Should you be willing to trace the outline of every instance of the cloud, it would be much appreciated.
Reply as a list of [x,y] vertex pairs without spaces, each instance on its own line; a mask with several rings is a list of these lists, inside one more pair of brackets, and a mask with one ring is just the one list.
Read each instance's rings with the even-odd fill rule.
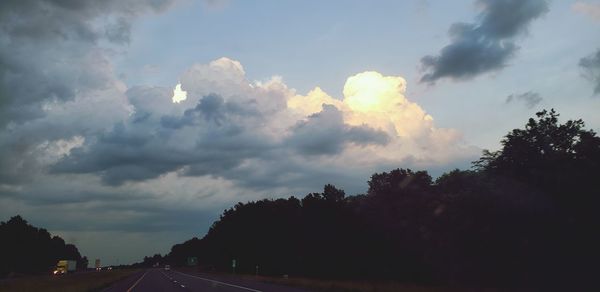
[[[322,110],[324,105],[332,105],[342,112],[345,123],[354,126],[366,125],[372,128],[382,130],[395,139],[399,139],[412,142],[436,136],[446,130],[434,127],[433,117],[425,112],[419,105],[406,98],[406,82],[404,78],[397,76],[384,76],[378,72],[368,71],[348,77],[343,89],[344,99],[337,99],[330,96],[317,87],[305,96],[297,95],[288,100],[288,107],[304,115],[314,114]],[[454,137],[459,140],[458,136]]]
[[[294,184],[284,177],[294,167],[302,169],[300,161],[311,156],[330,156],[347,162],[368,152],[373,165],[383,161],[402,161],[410,157],[411,161],[446,162],[455,158],[453,151],[462,148],[460,134],[454,130],[437,128],[433,124],[433,118],[418,105],[405,97],[406,81],[400,77],[382,75],[376,72],[365,72],[349,77],[344,87],[344,100],[335,99],[316,87],[307,96],[297,95],[276,77],[264,83],[248,81],[241,63],[230,59],[222,58],[205,65],[195,64],[181,77],[181,88],[188,92],[187,98],[179,103],[169,102],[171,98],[167,89],[136,88],[126,91],[134,112],[126,119],[115,124],[110,130],[97,135],[51,166],[52,174],[96,174],[107,184],[117,186],[130,182],[137,182],[155,179],[167,173],[177,173],[182,176],[209,176],[231,180],[240,185],[259,187],[260,178],[249,179],[245,169],[253,169],[255,175],[262,173],[256,169],[263,167],[275,167],[281,175],[268,175],[274,186],[301,186],[306,180],[299,177]],[[282,163],[286,168],[275,165]]]
[[506,102],[507,104],[516,101],[524,102],[527,108],[531,109],[541,102],[543,99],[540,95],[540,94],[536,92],[529,91],[524,93],[518,94],[512,94],[507,97]]
[[430,6],[429,0],[416,0],[415,2],[416,12],[422,15],[426,13]]
[[76,96],[90,90],[101,89],[111,86],[112,76],[108,76],[104,70],[107,62],[101,58],[98,43],[104,40],[118,44],[127,43],[129,39],[132,20],[139,15],[151,11],[157,12],[165,9],[173,1],[169,0],[93,1],[47,1],[1,1],[0,6],[0,20],[3,24],[0,29],[3,36],[0,42],[0,90],[3,94],[3,99],[0,105],[0,125],[5,125],[10,122],[18,123],[44,115],[43,106],[44,102],[71,100]]
[[576,1],[572,6],[573,11],[584,14],[585,15],[596,21],[600,21],[600,3],[592,3],[581,1]]
[[[76,78],[64,91],[74,93],[67,98],[50,98],[33,95],[30,104],[39,106],[40,114],[33,116],[10,116],[0,131],[0,213],[17,212],[40,222],[47,222],[50,228],[81,236],[86,232],[128,232],[155,233],[167,229],[189,234],[192,230],[174,217],[207,222],[231,203],[274,196],[301,195],[320,189],[327,183],[333,183],[352,193],[365,192],[368,175],[395,167],[454,167],[458,162],[467,165],[480,151],[466,145],[456,130],[436,127],[432,117],[417,104],[406,97],[406,81],[400,76],[385,76],[376,72],[364,72],[349,77],[344,87],[343,98],[334,98],[317,87],[305,95],[298,94],[276,76],[261,82],[248,80],[241,62],[223,57],[206,64],[193,64],[180,77],[179,89],[188,93],[186,99],[174,104],[172,87],[148,86],[128,87],[117,78],[110,60],[101,48],[93,47],[58,78]],[[27,108],[8,104],[3,109],[18,112]],[[58,212],[68,214],[68,221],[54,214]],[[16,88],[22,81],[15,79],[9,83]]]
[[110,127],[116,122],[128,117],[131,107],[124,94],[126,87],[116,76],[106,48],[128,42],[132,20],[143,13],[164,11],[172,1],[153,0],[111,1],[1,1],[0,9],[0,86],[0,184],[14,184],[26,181],[44,170],[44,151],[39,145],[53,144],[59,141],[69,141],[76,136],[87,139]]
[[182,90],[181,88],[181,84],[177,84],[173,91],[173,95],[172,100],[174,103],[178,103],[186,99],[187,97],[187,92]]
[[[243,78],[243,69],[239,62],[227,59],[219,59],[206,67],[199,65],[191,67],[195,75],[191,77],[189,72],[183,75],[181,88],[188,88],[188,98],[178,103],[170,103],[170,97],[167,90],[137,88],[126,93],[134,106],[134,113],[125,121],[115,124],[110,131],[97,135],[96,139],[77,149],[50,168],[55,173],[94,173],[99,175],[106,184],[119,185],[129,181],[141,181],[155,178],[168,172],[181,171],[183,175],[209,175],[220,176],[241,164],[245,159],[259,156],[268,151],[276,143],[266,127],[261,127],[270,117],[272,104],[278,104],[275,100],[260,100],[271,97],[284,99],[287,92],[271,92],[269,86],[273,86],[273,91],[279,90],[273,83],[251,86],[248,81],[243,82],[237,78]],[[197,97],[208,89],[224,92],[223,96],[213,93]],[[220,72],[224,78],[214,82],[215,72]],[[230,83],[231,75],[237,86]]]
[[[187,94],[174,104],[172,87],[152,86],[128,86],[119,78],[112,60],[114,47],[122,50],[131,37],[132,21],[143,14],[163,11],[172,2],[159,0],[105,1],[46,1],[1,1],[0,6],[0,116],[0,214],[21,214],[38,225],[61,231],[87,244],[81,250],[101,250],[111,239],[100,240],[98,236],[138,232],[140,242],[149,242],[164,230],[171,230],[183,238],[206,229],[221,210],[235,202],[295,194],[299,196],[321,189],[324,184],[333,183],[352,193],[364,192],[369,174],[397,167],[432,168],[441,169],[467,163],[479,154],[479,150],[464,144],[459,131],[437,127],[432,116],[405,95],[407,82],[400,76],[385,76],[376,72],[363,72],[347,78],[342,97],[333,97],[317,87],[306,94],[299,94],[276,76],[260,81],[249,81],[241,62],[227,58],[192,65],[177,79],[176,92]],[[122,257],[142,256],[148,251],[124,250]]]
[[206,8],[212,10],[217,10],[225,8],[230,5],[230,0],[202,0],[202,1],[204,8]]
[[432,84],[442,78],[449,78],[457,80],[468,79],[489,72],[500,70],[506,66],[509,60],[513,58],[518,50],[514,37],[524,34],[531,22],[544,14],[548,11],[548,3],[544,0],[521,1],[517,0],[479,0],[475,3],[482,9],[475,23],[452,23],[448,33],[452,42],[441,49],[440,53],[436,56],[428,55],[421,59],[422,68],[426,72],[419,81]]
[[292,129],[292,135],[287,139],[287,143],[303,154],[310,155],[319,155],[324,154],[329,155],[338,154],[342,152],[346,143],[353,143],[357,145],[364,145],[373,144],[384,145],[389,142],[389,137],[385,132],[373,129],[365,125],[361,126],[351,126],[344,124],[343,115],[335,106],[325,104],[322,111],[309,116],[307,120],[298,122]]
[[591,81],[595,85],[594,90],[594,94],[600,94],[600,48],[595,53],[583,58],[579,62],[579,66],[585,70],[584,76]]

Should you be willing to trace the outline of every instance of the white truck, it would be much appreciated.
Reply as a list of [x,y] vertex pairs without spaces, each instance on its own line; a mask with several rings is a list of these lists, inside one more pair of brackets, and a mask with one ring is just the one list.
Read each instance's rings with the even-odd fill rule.
[[61,260],[57,263],[55,271],[53,273],[56,275],[60,275],[70,273],[75,271],[76,269],[76,261],[72,260]]

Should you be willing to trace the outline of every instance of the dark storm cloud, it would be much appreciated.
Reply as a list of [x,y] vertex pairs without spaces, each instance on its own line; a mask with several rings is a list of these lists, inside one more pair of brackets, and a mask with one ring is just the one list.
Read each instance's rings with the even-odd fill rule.
[[600,94],[600,48],[595,53],[583,58],[579,62],[579,66],[585,70],[585,77],[594,83],[594,94]]
[[[311,191],[320,189],[324,185],[330,183],[344,188],[350,194],[354,194],[365,192],[367,187],[366,180],[375,171],[373,168],[364,166],[358,167],[352,167],[346,164],[342,167],[329,165],[328,167],[314,167],[320,163],[321,156],[309,155],[291,158],[288,152],[282,151],[272,154],[271,159],[261,161],[249,167],[240,167],[230,170],[227,174],[228,178],[235,181],[241,187],[252,190],[275,196],[293,195],[302,196]],[[286,192],[273,193],[273,190],[285,185]],[[378,166],[382,168],[376,171],[386,170],[389,168]],[[285,164],[280,162],[285,160]],[[396,163],[393,167],[397,167]]]
[[161,153],[164,149],[156,140],[161,138],[141,131],[135,131],[135,127],[118,123],[111,132],[98,137],[97,142],[89,146],[89,149],[79,148],[73,150],[70,156],[54,165],[52,171],[56,173],[99,173],[107,184],[119,184],[125,180],[141,180],[156,177],[162,173],[176,168],[178,164],[168,163],[178,159],[177,155],[169,152]]
[[69,39],[75,38],[87,41],[93,41],[103,37],[106,31],[95,27],[94,21],[98,16],[119,15],[114,23],[118,26],[126,26],[126,17],[132,17],[149,10],[160,11],[166,8],[174,0],[109,0],[103,1],[81,0],[5,0],[0,3],[0,16],[4,21],[3,29],[13,37],[22,37],[34,39],[52,39],[56,38]]
[[[131,21],[139,14],[150,11],[162,11],[172,0],[111,0],[107,1],[79,0],[5,0],[0,3],[0,184],[19,184],[38,170],[40,157],[33,155],[39,152],[38,146],[48,141],[60,139],[68,139],[74,135],[90,134],[106,125],[91,125],[98,117],[91,117],[84,122],[67,120],[71,117],[66,113],[52,120],[42,122],[47,126],[30,124],[51,114],[50,108],[59,108],[78,97],[97,97],[100,91],[115,91],[106,94],[116,95],[115,77],[111,65],[99,43],[101,39],[116,43],[122,43],[128,40]],[[96,109],[100,111],[106,108],[102,105]],[[114,112],[104,114],[112,117]]]
[[261,116],[260,112],[253,109],[253,105],[245,106],[230,101],[226,102],[219,94],[212,93],[203,97],[199,102],[195,108],[185,110],[183,116],[163,116],[161,119],[162,126],[166,128],[177,129],[186,126],[190,126],[203,121],[213,123],[218,126],[225,122],[228,116],[232,115],[243,116]]
[[[371,144],[382,145],[388,143],[390,138],[386,133],[364,126],[351,126],[344,124],[342,113],[334,106],[325,106],[322,112],[313,115],[290,129],[291,134],[281,142],[263,134],[258,129],[263,123],[261,113],[252,110],[252,105],[248,106],[225,100],[217,94],[210,94],[200,99],[196,106],[186,110],[180,115],[157,116],[156,114],[148,116],[141,107],[128,121],[118,124],[109,132],[99,136],[84,147],[74,149],[71,154],[52,166],[53,173],[93,173],[99,175],[106,184],[119,185],[127,181],[141,181],[157,177],[168,172],[176,171],[185,176],[205,176],[222,177],[252,188],[281,185],[295,186],[285,179],[287,175],[302,168],[292,162],[281,164],[282,160],[291,160],[290,151],[305,155],[333,155],[341,153],[348,144],[364,146]],[[135,94],[149,94],[153,91],[138,89],[129,92],[134,103],[143,100]],[[247,160],[255,161],[249,174],[240,166]],[[260,170],[276,169],[275,173],[267,175]],[[269,183],[265,183],[258,176],[268,178]],[[303,170],[303,174],[314,171]],[[151,99],[147,99],[153,108]]]
[[518,94],[512,94],[507,97],[506,102],[506,103],[510,103],[514,101],[517,101],[525,103],[526,107],[530,109],[534,107],[542,101],[543,99],[540,94],[536,92],[529,91],[524,93]]
[[312,115],[305,121],[300,122],[292,128],[293,135],[287,139],[287,144],[302,154],[311,155],[331,155],[341,153],[347,143],[352,143],[363,146],[370,144],[386,145],[389,141],[389,136],[383,131],[373,129],[365,125],[357,127],[349,126],[344,123],[342,114],[336,107],[329,105],[323,105],[323,111]]
[[[252,112],[241,110],[239,106],[229,102],[225,102],[220,95],[210,94],[201,99],[194,108],[186,110],[179,116],[151,116],[141,107],[127,122],[118,124],[109,132],[100,135],[86,147],[73,150],[69,156],[56,163],[52,168],[53,173],[95,173],[100,175],[105,183],[112,185],[119,185],[126,181],[138,181],[156,178],[162,174],[183,168],[185,175],[217,175],[239,165],[244,159],[259,156],[271,147],[267,138],[252,132],[253,128],[249,127],[246,120],[240,122],[239,117],[252,117]],[[135,95],[152,93],[142,89],[137,89],[129,92],[134,103],[140,102],[141,98]],[[188,140],[180,140],[176,137],[183,137]],[[145,99],[151,103],[151,99]]]
[[105,34],[108,40],[114,43],[124,44],[130,42],[131,24],[127,19],[123,17],[119,17],[115,22],[108,25],[105,30]]
[[444,47],[437,56],[428,55],[422,58],[421,64],[426,73],[422,76],[420,81],[432,84],[441,78],[466,79],[485,73],[501,69],[506,66],[508,61],[516,54],[518,47],[515,43],[515,37],[526,32],[530,23],[548,11],[548,3],[544,0],[480,0],[476,2],[482,9],[477,22],[473,23],[453,23],[448,32],[452,42]]
[[86,58],[89,52],[95,48],[97,40],[104,39],[117,43],[128,42],[131,27],[130,22],[135,16],[146,11],[161,11],[173,0],[110,1],[76,0],[6,0],[0,2],[0,31],[3,36],[0,51],[0,126],[12,121],[18,123],[43,116],[42,103],[57,100],[71,100],[76,92],[106,86],[104,77],[94,73],[92,60]]

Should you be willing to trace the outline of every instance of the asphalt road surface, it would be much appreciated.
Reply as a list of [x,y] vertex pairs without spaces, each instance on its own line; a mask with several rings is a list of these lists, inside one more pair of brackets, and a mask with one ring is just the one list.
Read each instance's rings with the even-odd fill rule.
[[172,270],[168,271],[161,269],[148,269],[134,274],[129,277],[114,284],[110,287],[102,291],[105,292],[142,292],[147,291],[151,292],[156,291],[182,292],[195,291],[204,291],[211,292],[215,291],[222,292],[307,292],[308,290],[259,282],[231,277],[219,276],[203,274],[187,274]]

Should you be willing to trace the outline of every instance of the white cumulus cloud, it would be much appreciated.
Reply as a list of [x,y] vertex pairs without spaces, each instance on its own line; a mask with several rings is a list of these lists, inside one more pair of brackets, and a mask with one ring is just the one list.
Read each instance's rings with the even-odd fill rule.
[[400,164],[407,158],[414,159],[421,162],[423,166],[446,163],[458,157],[467,157],[473,155],[474,149],[465,145],[461,135],[457,130],[436,127],[432,116],[426,113],[420,105],[408,99],[405,95],[407,85],[405,79],[399,76],[384,76],[378,72],[369,71],[350,76],[344,85],[343,98],[339,99],[330,96],[319,88],[315,88],[306,95],[296,95],[288,101],[288,106],[292,109],[305,115],[310,115],[321,111],[323,105],[333,105],[343,113],[345,123],[352,126],[359,126],[364,125],[386,132],[391,138],[391,143],[354,149],[348,148],[352,155],[364,157],[365,153],[358,153],[371,151],[367,157]]

